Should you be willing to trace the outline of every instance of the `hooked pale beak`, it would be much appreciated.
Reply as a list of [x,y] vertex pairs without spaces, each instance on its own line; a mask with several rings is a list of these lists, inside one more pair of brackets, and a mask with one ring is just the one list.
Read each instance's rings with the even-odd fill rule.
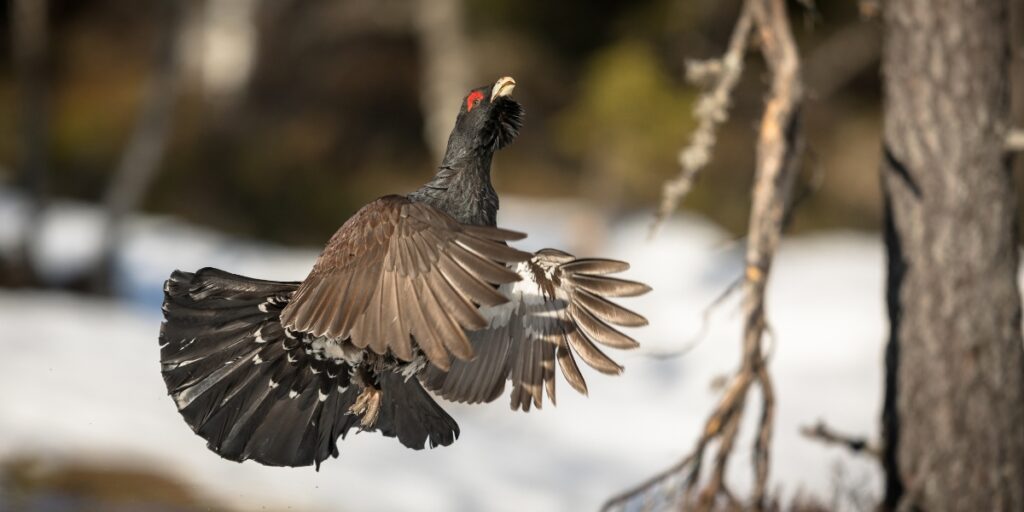
[[510,75],[497,80],[492,89],[491,99],[510,95],[512,92],[516,84],[515,80]]

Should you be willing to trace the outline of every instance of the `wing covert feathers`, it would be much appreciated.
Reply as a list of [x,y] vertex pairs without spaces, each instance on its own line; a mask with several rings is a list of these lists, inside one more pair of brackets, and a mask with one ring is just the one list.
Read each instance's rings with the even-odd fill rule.
[[338,339],[350,339],[353,345],[383,354],[389,351],[402,360],[411,360],[413,343],[423,351],[433,365],[447,370],[452,355],[461,360],[473,358],[473,347],[465,332],[483,328],[487,323],[478,310],[478,305],[495,306],[508,300],[493,287],[514,282],[521,278],[507,266],[528,259],[530,254],[510,248],[505,242],[524,237],[521,233],[490,227],[462,225],[434,207],[398,196],[387,196],[367,205],[346,222],[330,240],[307,279],[302,283],[281,315],[282,324],[292,330]]

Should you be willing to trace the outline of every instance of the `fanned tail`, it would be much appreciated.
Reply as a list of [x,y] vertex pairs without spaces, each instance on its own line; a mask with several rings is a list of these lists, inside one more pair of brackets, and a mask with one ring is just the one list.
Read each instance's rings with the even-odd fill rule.
[[376,377],[379,403],[371,423],[363,422],[366,410],[353,407],[365,389],[351,378],[349,364],[318,354],[305,334],[284,330],[279,317],[299,283],[257,280],[206,267],[194,273],[175,271],[165,285],[164,322],[160,334],[162,373],[169,392],[186,422],[197,434],[207,440],[208,447],[226,459],[240,462],[249,459],[271,466],[317,466],[330,456],[338,457],[337,441],[352,429],[377,430],[413,449],[451,444],[459,436],[458,426],[421,387],[418,381],[389,371]]
[[253,279],[206,267],[194,273],[175,271],[165,285],[164,322],[160,335],[162,372],[168,391],[188,425],[208,442],[208,447],[226,459],[240,462],[249,459],[271,466],[308,466],[338,455],[336,440],[359,422],[359,416],[347,413],[358,393],[357,386],[351,386],[347,365],[309,356],[300,339],[283,330],[278,317],[298,284]]

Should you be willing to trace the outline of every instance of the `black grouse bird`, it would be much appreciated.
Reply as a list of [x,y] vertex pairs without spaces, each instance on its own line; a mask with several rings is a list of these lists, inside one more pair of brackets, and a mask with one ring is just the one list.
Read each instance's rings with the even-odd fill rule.
[[280,282],[254,279],[207,267],[192,273],[177,271],[165,282],[164,321],[160,334],[162,372],[168,391],[188,425],[220,456],[235,461],[253,460],[272,466],[306,466],[338,455],[337,440],[353,429],[379,432],[415,449],[451,444],[459,435],[458,425],[423,388],[453,402],[493,402],[511,380],[511,407],[525,411],[542,405],[544,390],[554,404],[556,361],[569,385],[584,395],[588,391],[575,357],[603,373],[616,374],[623,370],[594,344],[630,349],[638,343],[612,326],[642,326],[646,319],[606,299],[641,295],[650,290],[646,285],[608,276],[629,268],[623,261],[578,258],[549,248],[530,255],[505,244],[525,235],[495,227],[499,200],[489,180],[492,154],[513,141],[521,124],[522,107],[509,97],[516,83],[509,76],[470,92],[460,109],[442,163],[433,179],[408,196],[387,195],[363,207],[335,232],[304,282]]

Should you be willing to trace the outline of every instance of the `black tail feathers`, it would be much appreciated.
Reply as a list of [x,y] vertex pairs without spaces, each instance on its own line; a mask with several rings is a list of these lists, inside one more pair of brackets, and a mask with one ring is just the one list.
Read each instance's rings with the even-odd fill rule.
[[301,341],[287,334],[278,321],[280,313],[298,284],[257,280],[207,268],[194,273],[175,272],[165,284],[164,321],[160,334],[162,372],[169,392],[185,420],[194,431],[208,441],[209,448],[227,459],[238,461],[253,459],[263,464],[278,466],[302,466],[319,463],[330,455],[337,456],[336,439],[357,422],[358,418],[346,414],[358,390],[350,388],[347,367],[306,357]]
[[426,443],[431,447],[451,445],[461,433],[457,424],[434,400],[422,387],[416,378],[406,379],[397,373],[387,372],[380,377],[383,404],[375,427],[384,435],[390,437],[397,437],[404,446],[415,449],[422,449]]
[[[280,315],[298,284],[253,279],[206,267],[194,273],[175,271],[165,285],[164,320],[160,335],[162,373],[169,392],[188,425],[208,442],[208,447],[225,458],[237,461],[250,459],[271,466],[318,466],[329,456],[338,457],[337,439],[360,424],[361,416],[350,412],[361,388],[350,380],[350,366],[342,361],[314,357],[301,333],[288,332],[280,325]],[[458,435],[458,426],[413,379],[407,380],[389,371],[380,378],[382,403],[377,420],[372,427],[412,448],[450,444]]]

